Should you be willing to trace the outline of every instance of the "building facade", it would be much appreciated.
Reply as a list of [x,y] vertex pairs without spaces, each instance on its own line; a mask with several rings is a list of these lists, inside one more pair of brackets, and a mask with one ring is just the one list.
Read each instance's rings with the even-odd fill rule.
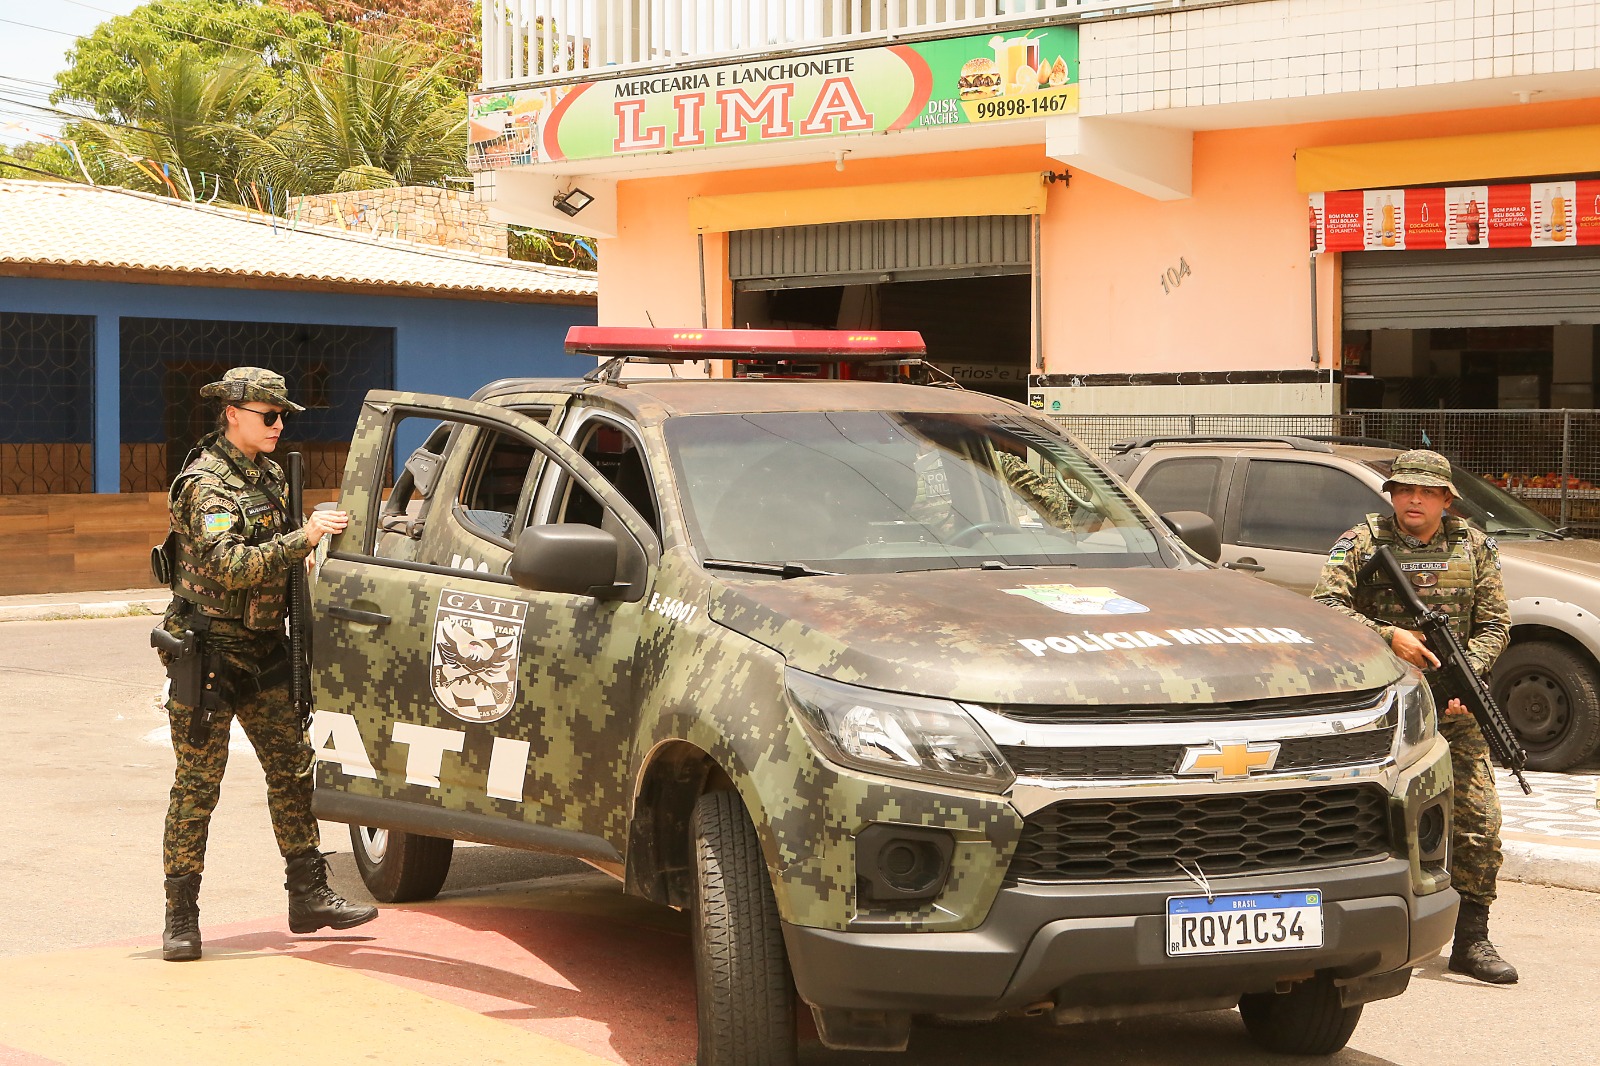
[[601,324],[920,328],[935,360],[966,385],[1007,394],[1054,413],[1333,413],[1348,407],[1594,407],[1600,302],[1600,5],[1580,0],[1249,0],[1131,5],[1090,0],[833,0],[798,6],[757,1],[487,0],[483,92],[470,99],[470,159],[499,219],[590,234],[601,241]]
[[309,499],[334,496],[362,399],[372,387],[466,395],[498,377],[579,374],[589,365],[562,351],[567,327],[595,322],[593,274],[409,244],[359,231],[292,227],[287,220],[218,210],[117,190],[48,182],[0,181],[0,544],[8,561],[0,577],[0,594],[148,586],[148,551],[165,530],[167,486],[195,442],[212,428],[213,413],[197,391],[232,365],[261,365],[285,374],[293,396],[309,410],[290,419],[285,441],[306,458]]

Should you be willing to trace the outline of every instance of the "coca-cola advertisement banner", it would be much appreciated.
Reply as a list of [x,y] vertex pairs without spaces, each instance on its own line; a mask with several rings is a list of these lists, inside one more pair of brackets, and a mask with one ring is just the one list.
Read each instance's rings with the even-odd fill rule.
[[1313,252],[1564,247],[1600,244],[1600,179],[1522,184],[1364,190],[1315,193],[1310,195],[1310,247]]

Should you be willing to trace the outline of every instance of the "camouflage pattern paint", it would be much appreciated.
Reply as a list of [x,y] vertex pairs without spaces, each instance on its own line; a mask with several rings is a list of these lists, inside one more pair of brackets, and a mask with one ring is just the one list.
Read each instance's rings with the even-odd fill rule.
[[[1198,704],[1375,689],[1402,677],[1399,662],[1364,628],[1248,578],[1200,567],[1176,571],[956,571],[794,580],[705,571],[692,553],[660,426],[682,414],[751,410],[941,410],[1014,417],[1022,407],[961,391],[847,382],[715,382],[682,380],[612,385],[501,382],[479,391],[479,402],[396,393],[372,393],[352,443],[344,489],[352,524],[334,545],[316,588],[316,690],[320,737],[333,744],[328,722],[340,715],[355,725],[377,777],[362,776],[360,763],[320,762],[319,787],[586,833],[627,862],[646,810],[640,789],[655,759],[686,745],[708,756],[739,791],[755,822],[783,920],[796,925],[834,929],[964,930],[981,925],[1003,881],[1023,820],[1006,797],[859,774],[829,764],[814,750],[783,695],[785,665],[869,687],[995,704],[1132,703]],[[637,541],[646,563],[629,599],[606,601],[518,589],[503,576],[511,552],[443,514],[433,513],[414,566],[372,557],[389,410],[401,405],[514,428],[577,475],[612,514],[607,525]],[[495,723],[465,723],[440,707],[428,688],[433,620],[446,589],[526,602],[516,707]],[[589,464],[540,424],[505,410],[553,393],[618,415],[637,429],[656,492],[659,538]],[[957,841],[953,872],[939,899],[912,907],[869,906],[856,898],[855,836],[874,821],[943,828]],[[1023,584],[1076,582],[1108,586],[1151,609],[1135,617],[1072,617],[1007,593]],[[458,448],[447,459],[433,508],[447,511],[467,459]],[[1164,640],[1144,647],[1089,638],[1111,632],[1150,631]],[[390,617],[383,626],[331,619],[331,604]],[[485,564],[488,572],[451,567],[451,555]],[[1042,640],[1080,638],[1065,651]]]

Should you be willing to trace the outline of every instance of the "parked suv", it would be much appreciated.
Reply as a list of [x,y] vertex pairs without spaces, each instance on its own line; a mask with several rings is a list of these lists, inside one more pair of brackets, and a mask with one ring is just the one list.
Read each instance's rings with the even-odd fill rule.
[[[1156,510],[1189,509],[1209,514],[1221,531],[1223,564],[1254,573],[1275,584],[1309,596],[1334,540],[1369,513],[1393,510],[1381,490],[1400,447],[1370,440],[1238,437],[1139,438],[1115,445],[1108,465]],[[1450,512],[1483,527],[1498,543],[1513,625],[1510,644],[1493,669],[1492,687],[1527,750],[1531,769],[1563,771],[1600,750],[1600,542],[1569,538],[1550,521],[1487,480],[1455,466],[1453,476],[1458,496]]]
[[621,358],[579,380],[500,380],[467,399],[394,392],[368,394],[341,486],[351,525],[333,543],[315,586],[316,814],[351,824],[358,868],[380,901],[429,898],[441,887],[454,839],[572,854],[619,878],[629,893],[691,912],[702,1064],[793,1063],[796,990],[832,1048],[903,1050],[915,1014],[980,1019],[1026,1010],[1069,1022],[1237,1006],[1252,1037],[1277,1051],[1328,1054],[1345,1045],[1366,1001],[1394,996],[1451,935],[1457,901],[1446,871],[1451,769],[1427,687],[1369,629],[1291,594],[1217,567],[1174,536],[1173,527],[1215,556],[1215,529],[1203,514],[1156,517],[1048,420],[1015,403],[953,388],[788,376],[872,372],[922,349],[917,335],[582,328],[569,334],[569,349],[665,361],[737,355],[763,364],[742,379],[650,378]]

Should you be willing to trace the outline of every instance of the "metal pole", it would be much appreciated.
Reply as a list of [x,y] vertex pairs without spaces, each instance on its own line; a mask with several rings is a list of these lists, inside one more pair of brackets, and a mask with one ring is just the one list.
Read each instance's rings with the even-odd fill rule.
[[1033,362],[1034,373],[1043,375],[1042,318],[1043,311],[1042,288],[1041,241],[1042,215],[1035,214],[1032,218],[1032,261],[1031,265],[1033,298]]
[[1568,491],[1568,481],[1571,465],[1571,412],[1563,409],[1563,425],[1562,442],[1559,526],[1566,527],[1570,522]]
[[700,291],[701,328],[708,328],[707,284],[705,260],[704,239],[704,234],[700,233],[698,237]]
[[1317,263],[1316,256],[1314,252],[1309,258],[1309,270],[1311,294],[1311,365],[1320,366],[1321,361],[1320,357],[1318,335],[1318,302],[1317,279]]

